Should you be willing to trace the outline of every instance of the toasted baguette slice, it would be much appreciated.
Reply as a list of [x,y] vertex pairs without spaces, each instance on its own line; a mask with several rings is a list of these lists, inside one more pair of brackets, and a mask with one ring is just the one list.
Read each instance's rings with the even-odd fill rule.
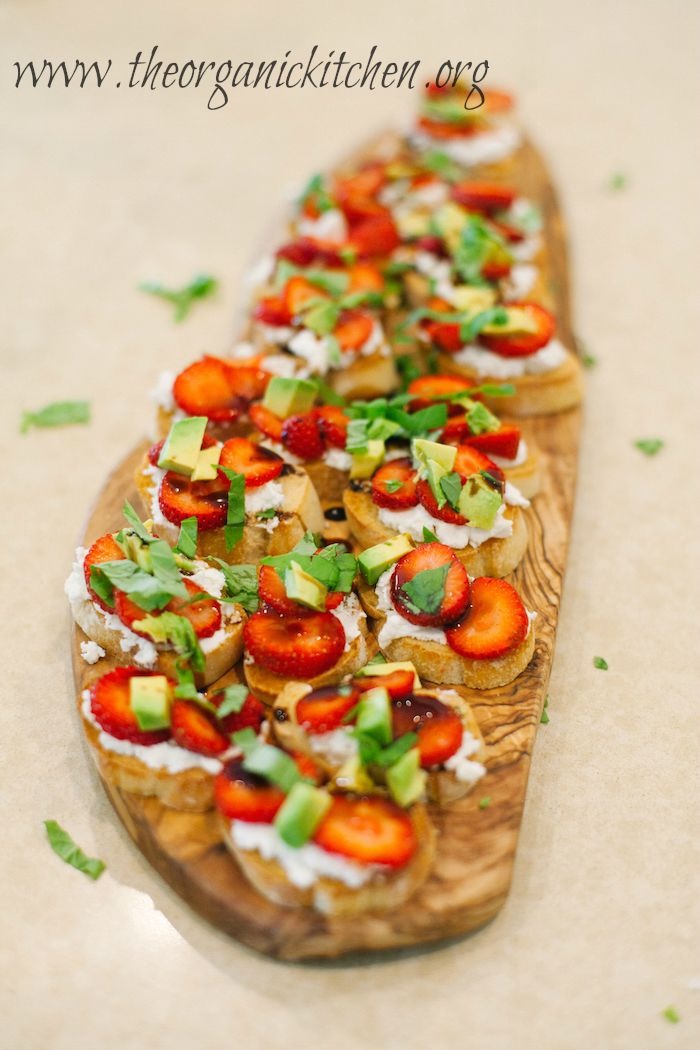
[[[197,556],[201,558],[217,557],[232,564],[254,563],[268,555],[286,553],[300,541],[306,531],[321,532],[324,526],[324,516],[315,488],[306,474],[299,470],[282,476],[278,480],[284,492],[284,503],[278,515],[279,523],[270,531],[263,523],[256,523],[254,518],[250,518],[244,529],[242,539],[227,551],[224,528],[198,532]],[[176,544],[180,527],[164,520],[160,513],[154,516],[154,509],[157,505],[157,485],[149,470],[150,464],[145,457],[134,477],[145,515],[155,519],[154,532],[172,545]]]
[[408,864],[398,870],[377,871],[369,881],[359,888],[352,888],[337,880],[322,876],[309,888],[301,888],[291,882],[281,864],[275,859],[265,860],[258,851],[240,849],[232,842],[229,822],[220,817],[224,842],[235,858],[248,881],[266,898],[284,907],[311,907],[325,915],[336,917],[349,917],[367,912],[384,912],[398,907],[412,896],[426,879],[434,858],[436,834],[423,805],[417,805],[411,808],[411,817],[418,844],[416,852]]
[[373,628],[380,650],[390,662],[411,660],[421,680],[435,681],[445,685],[463,685],[477,689],[491,689],[510,683],[527,667],[534,653],[535,643],[535,632],[531,625],[526,638],[516,649],[495,660],[477,660],[463,657],[447,645],[437,641],[411,636],[416,630],[415,626],[406,621],[407,636],[396,638],[383,645],[379,645],[379,636],[386,619],[385,613],[379,608],[376,591],[360,578],[358,582],[358,591],[362,604],[368,614],[374,621]]
[[[583,394],[583,379],[580,363],[572,353],[567,352],[566,360],[556,368],[544,373],[514,377],[506,381],[515,385],[515,395],[493,399],[485,397],[484,401],[493,411],[517,417],[524,417],[559,413],[580,404]],[[461,376],[475,383],[486,383],[503,384],[502,378],[479,375],[472,369],[457,362],[451,354],[438,353],[437,360],[439,369]]]
[[[477,547],[466,547],[453,551],[471,576],[488,576],[503,577],[514,571],[524,555],[527,545],[528,531],[525,517],[519,507],[506,506],[505,517],[512,521],[513,528],[511,536],[503,538],[490,538]],[[360,489],[347,489],[344,495],[344,503],[349,527],[358,545],[364,549],[392,538],[398,534],[379,519],[379,509],[368,494]]]
[[[404,276],[404,285],[409,303],[412,308],[418,308],[426,305],[431,296],[431,280],[426,276],[416,271],[408,271]],[[552,308],[552,298],[537,258],[531,261],[537,268],[537,277],[531,289],[527,291],[527,300]]]
[[[310,687],[315,688],[339,682],[347,675],[353,674],[367,663],[377,651],[376,641],[373,634],[368,632],[364,617],[360,621],[360,635],[352,641],[337,663],[329,670],[309,680]],[[273,673],[255,663],[246,661],[244,667],[245,679],[252,693],[262,702],[273,706],[278,696],[290,679]]]
[[502,466],[507,480],[518,488],[523,496],[528,499],[532,499],[539,492],[541,484],[541,475],[539,457],[528,441],[527,458],[521,463],[515,466]]
[[[366,398],[375,398],[394,392],[400,383],[392,355],[387,353],[376,352],[369,354],[346,355],[348,360],[339,369],[330,369],[324,378],[330,387],[340,396],[347,399]],[[280,355],[280,346],[263,342],[253,334],[253,340],[257,353]],[[300,365],[305,364],[304,359],[297,358]],[[264,369],[264,356],[260,364]]]

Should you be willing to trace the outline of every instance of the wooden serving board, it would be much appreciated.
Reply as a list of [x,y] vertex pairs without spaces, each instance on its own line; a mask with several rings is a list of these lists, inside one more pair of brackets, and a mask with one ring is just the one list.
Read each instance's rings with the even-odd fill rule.
[[[474,930],[495,916],[505,901],[510,886],[532,752],[550,673],[573,504],[581,411],[577,409],[560,415],[522,421],[525,437],[540,457],[542,488],[527,514],[530,534],[528,553],[512,580],[529,608],[537,611],[535,657],[513,684],[495,690],[470,692],[470,700],[487,744],[487,774],[468,797],[431,813],[439,835],[434,870],[415,896],[395,911],[344,919],[329,919],[310,909],[286,909],[268,902],[248,884],[222,842],[214,814],[186,814],[166,808],[155,799],[145,799],[103,784],[114,808],[139,849],[179,895],[208,920],[248,946],[282,960],[332,958],[348,953],[402,948],[449,938]],[[555,195],[541,158],[529,143],[521,151],[511,175],[523,193],[536,199],[543,209],[552,289],[562,341],[573,347],[565,238]],[[84,544],[122,525],[121,508],[126,497],[136,502],[133,474],[145,448],[140,445],[118,465],[99,494],[85,527]],[[89,682],[108,668],[104,659],[92,668],[80,658],[79,643],[85,636],[76,628],[73,641],[73,662],[78,697]],[[488,795],[491,801],[485,809],[479,808],[479,800]]]

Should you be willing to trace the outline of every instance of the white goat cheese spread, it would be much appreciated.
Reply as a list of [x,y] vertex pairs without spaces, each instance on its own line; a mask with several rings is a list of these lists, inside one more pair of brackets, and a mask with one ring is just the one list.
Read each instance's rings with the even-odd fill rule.
[[560,367],[566,360],[567,352],[561,342],[555,338],[535,353],[521,357],[504,357],[477,345],[469,345],[460,349],[454,356],[456,362],[473,370],[477,375],[503,379],[518,377],[525,375],[542,374]]

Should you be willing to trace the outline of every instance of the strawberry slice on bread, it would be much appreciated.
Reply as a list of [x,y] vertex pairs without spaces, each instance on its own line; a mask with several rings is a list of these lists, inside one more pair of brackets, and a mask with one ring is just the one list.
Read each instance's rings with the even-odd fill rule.
[[464,566],[448,546],[435,542],[422,544],[401,557],[396,564],[391,577],[391,599],[403,618],[414,624],[429,626],[442,626],[458,621],[467,610],[470,600],[470,582]]
[[135,677],[149,677],[151,672],[134,667],[119,667],[99,678],[91,687],[89,693],[90,710],[94,718],[104,732],[117,739],[144,746],[151,746],[169,739],[171,734],[169,729],[155,730],[142,730],[130,703],[130,680]]

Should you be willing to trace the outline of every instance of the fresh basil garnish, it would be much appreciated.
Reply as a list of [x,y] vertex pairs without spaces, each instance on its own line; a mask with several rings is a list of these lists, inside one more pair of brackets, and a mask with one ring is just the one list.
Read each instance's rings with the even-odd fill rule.
[[207,560],[217,563],[224,576],[225,580],[225,597],[242,606],[246,612],[251,613],[257,611],[259,602],[258,595],[257,569],[255,565],[245,564],[232,565],[218,558],[212,557]]
[[185,319],[189,313],[195,301],[211,295],[217,290],[218,284],[217,280],[209,275],[198,275],[190,283],[179,289],[169,289],[160,283],[152,282],[144,282],[139,286],[139,290],[160,298],[172,304],[174,308],[173,320],[178,323]]
[[100,859],[88,857],[75,842],[67,831],[54,820],[46,820],[44,823],[49,843],[53,851],[66,863],[75,868],[94,880],[98,879],[106,867],[105,863]]
[[447,564],[424,570],[418,573],[402,585],[401,592],[410,610],[415,613],[436,613],[441,607],[445,594],[445,583],[451,564]]
[[181,522],[176,546],[174,550],[180,553],[185,557],[191,559],[195,557],[197,547],[198,527],[197,517],[193,516],[185,519]]
[[48,404],[41,409],[34,412],[30,411],[23,412],[20,425],[20,432],[24,435],[31,427],[48,428],[79,424],[86,424],[90,422],[90,404],[86,401],[61,401]]

